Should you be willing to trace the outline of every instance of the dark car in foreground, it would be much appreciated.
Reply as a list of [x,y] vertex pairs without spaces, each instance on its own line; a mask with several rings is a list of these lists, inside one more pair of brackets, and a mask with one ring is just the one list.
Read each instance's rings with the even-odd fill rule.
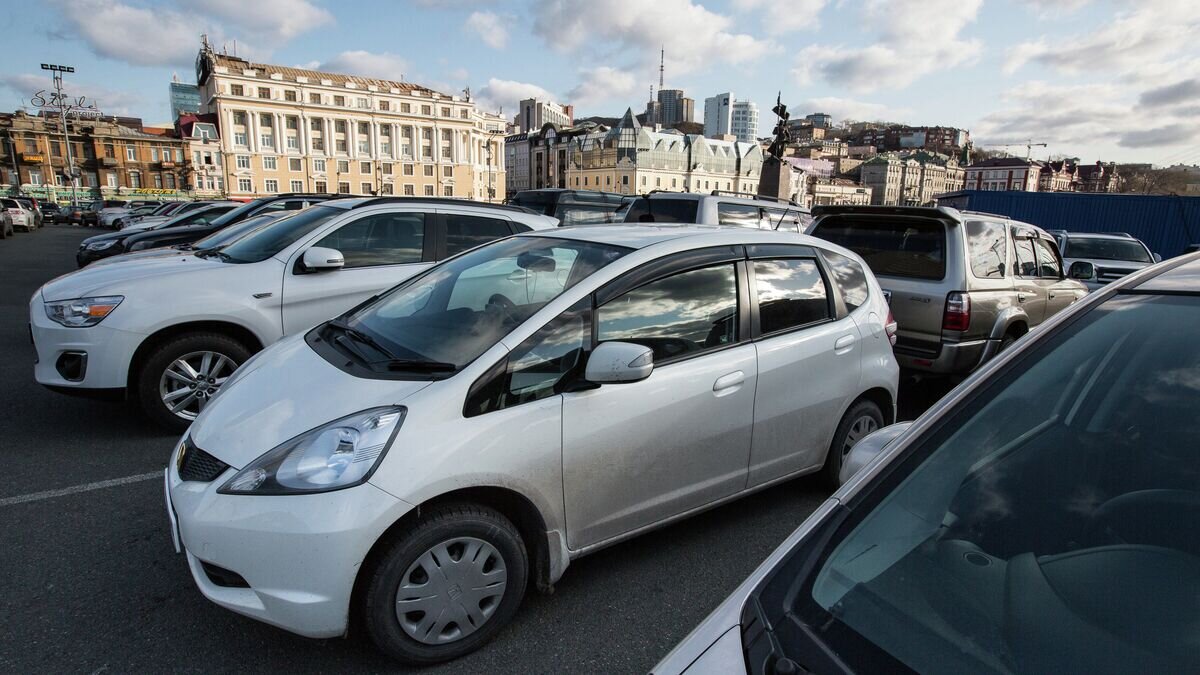
[[1137,272],[1092,294],[1005,351],[904,430],[885,428],[854,445],[841,477],[848,482],[799,527],[768,560],[655,669],[655,673],[802,673],[806,672],[1063,673],[1200,672],[1196,626],[1200,624],[1200,378],[1200,255],[1192,254]]

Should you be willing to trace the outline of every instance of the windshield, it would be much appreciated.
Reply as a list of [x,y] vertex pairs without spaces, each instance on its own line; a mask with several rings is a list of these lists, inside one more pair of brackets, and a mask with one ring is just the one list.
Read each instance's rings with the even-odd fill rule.
[[515,237],[484,245],[430,269],[427,273],[398,287],[349,317],[346,323],[374,338],[391,358],[448,363],[460,370],[536,311],[575,284],[627,253],[628,249],[581,241],[544,237]]
[[214,225],[223,226],[237,221],[243,218],[248,214],[256,210],[268,200],[266,199],[258,199],[246,203],[225,214],[213,222]]
[[[277,227],[271,227],[256,231],[234,242],[220,251],[222,261],[236,263],[248,263],[259,262],[275,255],[295,242],[337,216],[346,213],[346,209],[318,205],[299,211],[294,215],[279,222]],[[245,207],[240,207],[213,222],[214,226]]]
[[1066,249],[1063,253],[1064,257],[1086,259],[1129,261],[1146,263],[1153,262],[1149,253],[1140,241],[1132,239],[1117,239],[1093,237],[1068,237],[1066,241]]
[[255,216],[217,231],[189,245],[190,248],[198,250],[208,250],[222,247],[244,236],[251,231],[255,231],[281,219],[277,214]]
[[640,197],[632,201],[624,211],[625,216],[623,222],[632,223],[645,222],[668,223],[697,223],[698,199],[656,197],[651,199]]
[[[906,667],[921,673],[1094,672],[1200,672],[1200,486],[1200,358],[1200,296],[1117,295],[1028,350],[914,444],[861,494],[845,501],[845,521],[834,524],[831,543],[802,556],[816,573],[771,579],[763,588],[761,608],[796,616],[856,671],[893,673]],[[784,652],[794,653],[801,638],[785,638]],[[778,567],[799,571],[794,554]]]

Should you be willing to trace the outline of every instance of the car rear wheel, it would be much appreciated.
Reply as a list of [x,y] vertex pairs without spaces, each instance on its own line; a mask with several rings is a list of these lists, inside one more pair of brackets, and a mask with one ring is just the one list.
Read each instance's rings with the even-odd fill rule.
[[884,421],[882,411],[873,401],[863,399],[857,402],[845,413],[836,430],[823,468],[824,480],[829,487],[834,488],[840,486],[840,470],[851,449],[865,436],[883,427]]
[[151,419],[163,426],[178,431],[186,429],[238,367],[250,357],[250,350],[240,342],[226,335],[215,333],[189,333],[170,340],[158,346],[145,361],[137,377],[137,393],[142,408]]
[[436,507],[425,511],[411,526],[392,535],[365,571],[366,577],[360,610],[367,631],[378,648],[397,660],[412,665],[426,665],[450,660],[474,651],[494,637],[507,624],[521,603],[527,585],[528,563],[525,546],[515,526],[499,512],[483,506],[462,504]]

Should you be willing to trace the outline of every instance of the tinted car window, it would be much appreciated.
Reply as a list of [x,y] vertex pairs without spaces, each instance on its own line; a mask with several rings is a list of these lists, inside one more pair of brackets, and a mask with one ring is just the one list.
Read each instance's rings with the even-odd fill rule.
[[971,272],[976,278],[1003,278],[1005,262],[1007,258],[1007,243],[1006,226],[1001,222],[973,220],[966,223],[965,228]]
[[890,221],[877,218],[868,220],[854,221],[844,218],[834,218],[818,223],[812,234],[850,249],[862,257],[876,275],[925,279],[942,279],[945,275],[946,231],[942,222],[925,220],[902,220]]
[[632,201],[626,212],[625,222],[629,223],[646,222],[689,223],[697,223],[697,214],[698,200],[692,199],[677,199],[656,197],[652,199],[641,197]]
[[[778,574],[763,592],[786,598],[788,617],[797,617],[857,672],[898,672],[897,663],[922,673],[1005,672],[1198,672],[1200,655],[1195,648],[1195,627],[1200,621],[1200,445],[1200,385],[1200,298],[1189,296],[1116,295],[1025,352],[917,440],[867,492],[849,499],[850,515],[822,550],[797,553],[777,570],[800,570],[792,563],[816,562],[808,580]],[[800,635],[776,625],[775,636]]]
[[314,246],[330,248],[340,251],[343,255],[346,268],[354,268],[419,262],[422,258],[425,230],[425,215],[421,213],[381,213],[364,217],[344,225],[319,240]]
[[718,215],[718,223],[722,225],[731,225],[752,228],[759,228],[761,215],[759,206],[734,203],[718,203],[717,207]]
[[860,265],[849,257],[830,251],[821,249],[820,253],[827,264],[835,287],[842,295],[843,301],[848,312],[852,312],[866,302],[869,295],[869,288],[865,272]]
[[455,214],[445,214],[446,238],[446,255],[451,256],[485,243],[511,234],[511,230],[507,221],[499,219]]
[[1017,272],[1018,276],[1034,278],[1038,276],[1038,265],[1033,246],[1032,240],[1025,238],[1017,238],[1014,242],[1016,258]]
[[600,342],[613,340],[637,343],[652,348],[656,362],[730,344],[737,340],[737,289],[735,269],[732,263],[713,267],[685,272],[649,283],[615,298],[599,308],[597,316],[597,337]]
[[760,330],[764,334],[780,331],[828,319],[831,315],[826,287],[816,261],[809,259],[785,259],[781,260],[752,260],[759,311]]
[[1039,266],[1039,273],[1042,278],[1058,278],[1062,276],[1061,266],[1054,250],[1049,240],[1037,239],[1034,243]]
[[1066,239],[1066,248],[1063,254],[1066,257],[1105,260],[1122,260],[1148,263],[1152,262],[1152,258],[1143,244],[1139,241],[1131,239],[1126,240],[1094,237],[1081,237],[1071,236]]

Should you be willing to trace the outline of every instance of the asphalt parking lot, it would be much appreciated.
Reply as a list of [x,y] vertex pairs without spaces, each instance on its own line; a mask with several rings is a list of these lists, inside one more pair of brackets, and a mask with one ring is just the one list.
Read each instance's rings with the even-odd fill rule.
[[[97,230],[52,226],[0,242],[0,385],[0,509],[0,672],[52,672],[395,671],[397,667],[377,654],[364,636],[322,641],[307,640],[223,610],[205,600],[193,586],[183,558],[173,552],[163,502],[161,472],[175,437],[156,429],[129,405],[60,396],[42,388],[32,380],[33,351],[27,335],[27,300],[41,283],[73,269],[76,243]],[[681,639],[827,496],[812,479],[800,479],[575,562],[551,595],[530,595],[514,621],[496,641],[476,653],[431,672],[644,672]],[[910,417],[941,393],[927,385],[916,390],[902,412]]]

